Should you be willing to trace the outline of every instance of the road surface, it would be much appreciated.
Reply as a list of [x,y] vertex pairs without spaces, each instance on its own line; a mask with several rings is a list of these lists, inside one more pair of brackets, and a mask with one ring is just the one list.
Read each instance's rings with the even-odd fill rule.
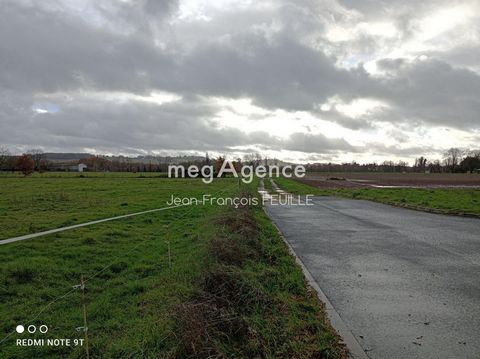
[[480,358],[480,219],[449,216],[426,213],[365,201],[322,197],[314,197],[313,206],[279,206],[267,205],[266,210],[277,225],[369,357],[374,358]]

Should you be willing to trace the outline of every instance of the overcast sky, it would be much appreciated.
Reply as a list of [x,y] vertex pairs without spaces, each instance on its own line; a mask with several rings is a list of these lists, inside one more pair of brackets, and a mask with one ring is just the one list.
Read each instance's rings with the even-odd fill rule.
[[411,160],[420,154],[435,159],[448,147],[478,148],[480,143],[480,1],[422,0],[301,0],[297,1],[195,0],[91,0],[0,0],[0,143],[15,153],[36,147],[47,151],[137,154],[223,153],[235,157],[247,152],[258,151],[270,157],[305,162],[322,161],[356,161]]

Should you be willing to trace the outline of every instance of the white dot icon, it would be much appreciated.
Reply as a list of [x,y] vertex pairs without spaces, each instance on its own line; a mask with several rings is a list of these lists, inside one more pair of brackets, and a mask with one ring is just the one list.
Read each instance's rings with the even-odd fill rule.
[[24,332],[25,331],[25,327],[22,325],[18,325],[16,328],[17,333],[21,333],[20,334]]

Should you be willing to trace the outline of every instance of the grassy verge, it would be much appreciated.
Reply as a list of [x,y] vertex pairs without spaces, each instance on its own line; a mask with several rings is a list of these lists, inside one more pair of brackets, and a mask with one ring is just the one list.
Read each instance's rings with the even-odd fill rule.
[[[295,263],[275,228],[261,208],[244,206],[235,210],[231,209],[220,217],[217,223],[220,229],[208,244],[209,252],[214,260],[204,274],[200,290],[181,308],[178,332],[183,333],[183,355],[188,357],[281,358],[345,358],[345,348],[339,344],[337,336],[327,323],[323,306],[305,283],[302,271]],[[250,192],[243,196],[253,196]]]
[[[215,205],[179,207],[171,211],[155,213],[0,246],[0,318],[0,350],[0,358],[83,358],[85,353],[81,347],[19,347],[14,344],[17,339],[38,338],[64,338],[79,339],[84,336],[74,329],[83,325],[79,291],[71,291],[82,273],[87,279],[86,294],[91,358],[173,358],[222,356],[227,357],[265,357],[338,358],[345,355],[333,332],[326,323],[322,306],[306,286],[301,272],[261,208],[249,206],[237,208]],[[163,207],[172,193],[181,196],[198,197],[206,193],[219,197],[239,195],[238,182],[230,179],[217,180],[206,186],[202,181],[131,178],[117,178],[106,181],[102,178],[59,178],[3,179],[1,223],[3,238],[16,234],[24,234],[25,225],[15,229],[15,223],[29,222],[36,228],[43,226],[48,229],[75,218],[79,221],[144,209]],[[13,334],[6,338],[18,324],[49,325],[49,331],[46,335]],[[244,188],[246,196],[252,196],[255,184]],[[63,201],[61,192],[77,201]]]
[[290,193],[303,195],[310,194],[322,196],[337,196],[355,199],[364,199],[409,208],[437,213],[451,214],[458,215],[480,216],[480,189],[469,189],[443,188],[439,189],[399,188],[392,189],[382,188],[340,189],[323,189],[310,186],[291,179],[284,178],[280,178],[275,181],[280,187]]

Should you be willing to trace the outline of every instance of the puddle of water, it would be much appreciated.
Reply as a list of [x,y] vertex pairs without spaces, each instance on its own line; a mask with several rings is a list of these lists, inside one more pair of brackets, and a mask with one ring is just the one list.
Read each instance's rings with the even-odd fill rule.
[[374,180],[364,179],[347,179],[352,182],[366,183],[375,182]]
[[429,184],[421,186],[415,185],[370,185],[370,187],[379,188],[458,188],[475,189],[480,188],[480,186],[478,185],[434,185]]

